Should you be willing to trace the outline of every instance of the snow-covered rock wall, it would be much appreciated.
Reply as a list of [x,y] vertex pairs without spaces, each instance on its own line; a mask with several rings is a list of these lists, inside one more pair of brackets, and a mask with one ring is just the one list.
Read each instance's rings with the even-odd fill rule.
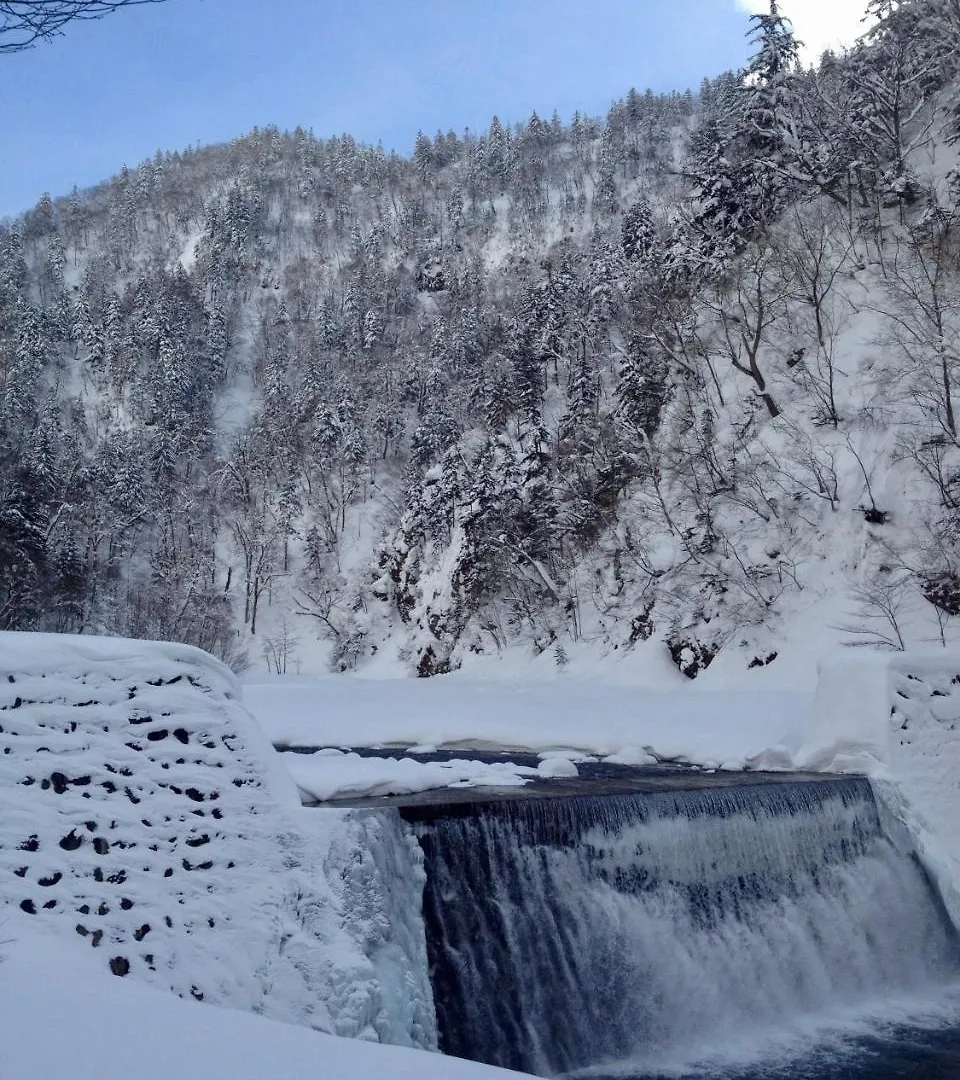
[[[960,655],[950,649],[931,653],[844,653],[821,663],[816,697],[803,744],[791,755],[793,767],[828,772],[853,772],[869,774],[881,805],[908,828],[919,856],[937,883],[955,925],[960,926],[960,686]],[[763,765],[763,754],[754,764]]]
[[[184,646],[99,638],[0,633],[0,907],[15,906],[51,933],[78,935],[102,956],[105,968],[174,992],[348,1035],[401,1044],[434,1046],[431,1003],[419,910],[418,853],[391,833],[391,823],[335,811],[311,812],[301,809],[295,788],[250,714],[240,705],[238,685],[230,671],[199,650]],[[406,910],[415,902],[409,918],[395,917],[391,904]],[[404,896],[396,895],[398,874],[406,881]]]

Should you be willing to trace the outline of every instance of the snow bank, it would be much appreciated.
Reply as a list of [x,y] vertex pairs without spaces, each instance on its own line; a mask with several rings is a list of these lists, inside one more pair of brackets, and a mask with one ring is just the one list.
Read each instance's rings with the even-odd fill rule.
[[630,764],[664,760],[739,768],[769,747],[795,739],[807,721],[814,693],[675,690],[664,691],[565,677],[546,684],[518,680],[504,683],[480,682],[455,674],[428,679],[372,680],[352,676],[257,678],[243,684],[244,701],[275,746],[354,747],[415,746],[491,748],[537,752],[573,749]]
[[801,744],[791,757],[795,766],[813,771],[848,772],[875,774],[880,766],[890,765],[890,725],[888,721],[891,707],[890,667],[893,662],[887,653],[849,652],[821,661],[818,670],[817,689],[809,721]]
[[[321,815],[302,810],[295,785],[250,715],[239,703],[239,688],[231,672],[204,653],[186,646],[71,636],[0,633],[0,905],[36,923],[37,931],[84,942],[103,969],[174,992],[337,1032],[398,1043],[432,1045],[433,1033],[424,948],[415,938],[419,904],[414,851],[398,847],[388,828],[334,811]],[[390,858],[410,862],[403,898],[379,879]]]
[[372,758],[328,749],[309,754],[288,754],[284,762],[306,802],[361,796],[404,795],[438,788],[490,786],[518,786],[526,783],[527,778],[546,775],[538,769],[507,763],[486,764],[473,760],[454,760],[442,762],[425,762],[407,758]]
[[[821,663],[817,694],[806,733],[790,761],[797,768],[828,772],[862,772],[872,777],[875,790],[891,817],[907,828],[919,855],[938,884],[954,923],[960,927],[960,690],[960,656],[951,650],[933,653],[843,654]],[[754,763],[761,766],[770,759],[761,754]]]
[[342,1039],[239,1012],[181,1001],[173,996],[112,978],[72,943],[41,936],[18,913],[4,924],[0,986],[0,1073],[11,1080],[170,1080],[211,1080],[228,1076],[231,1080],[292,1080],[320,1075],[327,1080],[351,1080],[374,1076],[387,1080],[504,1080],[517,1074],[474,1063],[399,1047],[372,1046],[362,1041]]

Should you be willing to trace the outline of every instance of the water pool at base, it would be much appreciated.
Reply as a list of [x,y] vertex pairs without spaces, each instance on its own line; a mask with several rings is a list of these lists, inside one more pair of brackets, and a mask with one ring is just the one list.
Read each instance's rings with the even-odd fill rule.
[[682,1061],[682,1055],[672,1055],[662,1060],[636,1060],[584,1069],[568,1074],[570,1080],[960,1080],[960,987],[933,1005],[931,1013],[911,1019],[860,1018],[838,1023],[833,1029],[799,1033],[778,1043],[774,1038],[752,1046],[749,1040],[709,1055],[704,1061]]

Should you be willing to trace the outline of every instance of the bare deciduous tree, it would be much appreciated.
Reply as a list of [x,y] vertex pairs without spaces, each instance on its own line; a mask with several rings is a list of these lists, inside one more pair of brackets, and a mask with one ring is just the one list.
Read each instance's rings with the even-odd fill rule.
[[857,647],[883,648],[895,651],[906,650],[905,627],[906,609],[916,586],[908,574],[886,579],[876,574],[864,583],[851,589],[851,595],[857,606],[850,614],[851,622],[834,627],[850,637],[846,644]]
[[960,226],[953,212],[933,207],[917,222],[896,231],[887,244],[883,266],[887,298],[872,309],[886,317],[889,328],[888,344],[897,350],[906,362],[901,369],[910,394],[924,416],[928,417],[939,432],[956,444],[960,441],[957,398],[960,381],[960,296],[957,289],[957,260],[960,253]]
[[705,303],[716,317],[720,351],[735,369],[752,379],[754,393],[763,401],[771,418],[779,417],[782,410],[769,389],[767,377],[761,365],[763,355],[769,352],[776,325],[784,321],[787,311],[787,302],[794,288],[790,270],[776,254],[768,249],[757,249],[746,252],[732,267],[727,281],[719,283]]
[[165,0],[0,0],[0,54],[18,52],[31,48],[39,42],[61,34],[65,26],[72,21],[98,19],[120,8],[161,2]]
[[779,246],[793,284],[792,300],[796,306],[797,330],[806,337],[803,353],[792,358],[795,372],[814,398],[817,421],[836,427],[840,420],[836,396],[839,371],[836,353],[839,340],[849,321],[851,303],[837,282],[856,264],[856,242],[839,206],[820,200],[793,208],[789,220],[791,228],[782,239]]

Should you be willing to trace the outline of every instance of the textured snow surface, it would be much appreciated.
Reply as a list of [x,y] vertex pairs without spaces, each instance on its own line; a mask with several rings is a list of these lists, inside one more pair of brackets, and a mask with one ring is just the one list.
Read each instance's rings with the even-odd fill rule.
[[518,1075],[485,1066],[410,1049],[372,1045],[359,1040],[342,1039],[241,1012],[188,1002],[111,976],[76,944],[40,935],[25,915],[16,913],[5,922],[2,967],[0,983],[0,1073],[4,1080],[221,1080],[294,1080],[318,1077],[328,1080],[357,1080],[371,1076],[387,1080],[494,1080]]
[[798,734],[809,716],[814,693],[783,691],[657,691],[635,686],[611,685],[597,679],[560,679],[550,682],[480,682],[457,674],[433,678],[378,680],[341,676],[249,680],[243,687],[244,701],[274,744],[341,748],[382,746],[493,747],[541,752],[569,748],[638,765],[660,759],[742,768],[751,757]]
[[0,637],[0,906],[29,918],[40,931],[84,942],[103,969],[174,992],[333,1031],[403,1044],[433,1045],[432,1005],[419,920],[419,851],[390,834],[391,823],[331,812],[322,816],[302,810],[294,784],[240,700],[234,676],[209,656],[190,647],[94,638],[2,633]]
[[509,763],[486,764],[472,760],[453,760],[445,762],[423,762],[410,758],[370,758],[326,748],[311,754],[289,754],[284,761],[306,802],[353,796],[400,795],[447,787],[516,786],[524,784],[528,777],[552,775],[576,775],[576,767],[572,766],[574,772],[551,772]]
[[843,654],[822,663],[815,703],[802,745],[790,757],[796,767],[828,772],[861,772],[872,776],[876,792],[889,811],[907,827],[923,861],[936,880],[956,926],[960,926],[960,656],[954,650],[929,653]]

